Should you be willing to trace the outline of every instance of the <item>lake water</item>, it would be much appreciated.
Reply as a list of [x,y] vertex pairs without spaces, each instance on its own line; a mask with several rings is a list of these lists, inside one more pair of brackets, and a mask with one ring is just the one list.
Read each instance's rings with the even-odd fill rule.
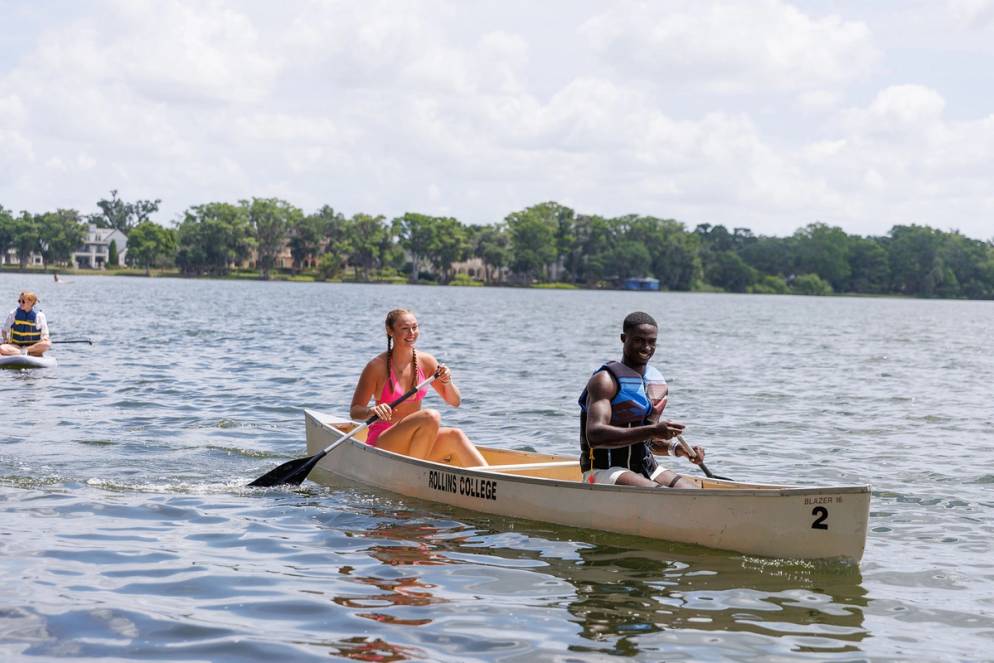
[[[72,282],[55,286],[50,277],[2,274],[0,300],[5,314],[25,287],[38,292],[55,338],[91,337],[95,345],[56,345],[57,369],[0,373],[0,660],[325,661],[329,660],[578,661],[614,659],[712,661],[994,660],[994,388],[994,302],[972,302],[281,283],[71,276]],[[352,485],[328,488],[309,483],[297,490],[252,490],[243,485],[284,461],[306,455],[302,407],[344,413],[363,362],[386,346],[381,325],[387,309],[412,307],[424,328],[419,346],[448,362],[464,396],[462,409],[447,409],[434,394],[427,401],[479,443],[563,453],[575,452],[578,426],[577,396],[590,372],[604,360],[620,357],[620,322],[630,310],[646,309],[662,324],[655,362],[672,385],[668,416],[687,422],[687,440],[706,446],[711,470],[738,479],[804,484],[869,483],[873,489],[867,550],[860,568],[757,559],[730,553],[462,512]]]

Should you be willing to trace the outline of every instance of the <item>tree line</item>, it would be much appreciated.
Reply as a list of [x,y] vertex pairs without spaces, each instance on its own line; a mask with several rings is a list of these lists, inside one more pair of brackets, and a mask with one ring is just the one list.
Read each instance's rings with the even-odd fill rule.
[[159,209],[160,200],[122,201],[113,190],[111,198],[98,201],[99,212],[85,217],[74,210],[15,214],[0,206],[0,254],[14,248],[24,267],[30,252],[40,253],[47,264],[65,264],[86,235],[86,222],[127,234],[127,264],[147,270],[174,268],[186,276],[223,276],[249,263],[265,278],[270,278],[285,250],[292,256],[292,273],[307,272],[322,280],[345,278],[368,281],[389,278],[448,284],[456,277],[454,264],[476,257],[482,267],[472,277],[486,284],[524,285],[542,283],[611,288],[628,277],[655,277],[665,291],[716,290],[732,292],[822,294],[841,293],[896,294],[928,297],[994,299],[994,241],[981,241],[919,224],[897,225],[881,236],[850,235],[837,226],[813,222],[784,237],[756,235],[746,228],[701,223],[691,230],[678,220],[640,215],[612,217],[578,213],[553,201],[518,210],[491,224],[465,224],[452,217],[407,213],[395,218],[359,213],[348,217],[326,205],[310,214],[278,198],[254,198],[236,203],[214,202],[188,207],[174,228],[163,226],[149,218]]

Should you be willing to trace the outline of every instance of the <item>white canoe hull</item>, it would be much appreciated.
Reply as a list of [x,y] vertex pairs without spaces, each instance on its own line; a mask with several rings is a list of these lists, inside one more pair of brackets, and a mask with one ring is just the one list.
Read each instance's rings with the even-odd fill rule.
[[0,369],[23,369],[46,368],[51,368],[57,366],[57,360],[52,356],[45,356],[39,357],[21,354],[23,355],[0,356]]
[[[756,556],[793,559],[838,559],[858,562],[862,556],[866,539],[870,494],[868,486],[795,487],[695,479],[702,489],[654,489],[582,483],[577,458],[478,447],[492,465],[486,468],[463,468],[411,458],[372,447],[355,438],[338,445],[320,461],[308,478],[320,483],[334,483],[335,478],[357,482],[407,496],[485,513],[729,550]],[[316,454],[358,424],[330,415],[305,409],[308,454]],[[365,430],[355,437],[365,438]]]

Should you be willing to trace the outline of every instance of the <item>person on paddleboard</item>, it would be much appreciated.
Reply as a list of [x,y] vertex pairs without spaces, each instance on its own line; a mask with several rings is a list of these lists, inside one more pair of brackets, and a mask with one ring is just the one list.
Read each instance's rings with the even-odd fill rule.
[[[421,403],[427,392],[427,387],[392,409],[389,403],[439,369],[439,377],[431,384],[445,402],[454,408],[460,405],[462,396],[452,380],[451,371],[428,353],[418,352],[415,346],[419,335],[418,321],[413,313],[402,308],[389,311],[385,321],[387,350],[371,359],[364,368],[354,392],[349,416],[358,422],[374,415],[380,418],[368,427],[366,443],[373,446],[414,457],[466,467],[488,464],[461,429],[440,426],[441,415],[436,409],[421,409]],[[371,399],[376,403],[369,407]]]
[[704,448],[690,446],[675,438],[684,431],[684,424],[662,419],[661,414],[667,403],[668,387],[662,373],[647,364],[656,350],[658,324],[645,312],[633,312],[624,319],[622,332],[623,356],[621,362],[608,362],[595,371],[580,396],[581,420],[580,442],[581,446],[580,462],[584,482],[650,487],[697,488],[696,484],[680,475],[657,464],[653,454],[685,457],[698,464],[704,460]]
[[33,310],[39,299],[34,292],[24,291],[19,294],[18,306],[8,314],[0,332],[0,355],[9,356],[26,353],[32,356],[43,356],[45,352],[52,347],[46,318],[44,312]]

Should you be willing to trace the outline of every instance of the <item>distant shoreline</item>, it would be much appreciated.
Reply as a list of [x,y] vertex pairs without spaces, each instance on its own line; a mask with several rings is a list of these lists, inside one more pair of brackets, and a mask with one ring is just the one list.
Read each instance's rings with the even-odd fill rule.
[[195,276],[182,274],[177,270],[152,269],[149,275],[142,269],[123,268],[107,269],[55,269],[48,267],[30,267],[23,269],[17,266],[0,265],[0,275],[14,274],[52,275],[57,273],[61,276],[121,276],[141,278],[173,278],[183,280],[204,280],[313,283],[372,285],[405,285],[447,287],[474,287],[549,290],[663,293],[797,296],[809,297],[896,299],[950,301],[972,301],[983,302],[992,300],[945,297],[926,297],[893,293],[864,293],[850,292],[821,294],[785,293],[748,293],[731,292],[709,287],[687,290],[631,290],[607,286],[593,287],[557,282],[534,283],[529,285],[506,283],[485,283],[481,281],[455,281],[445,284],[424,280],[413,283],[403,277],[387,277],[364,280],[339,278],[324,280],[317,279],[313,273],[290,274],[279,272],[271,272],[270,278],[263,280],[259,270],[236,270],[224,276],[208,275]]

